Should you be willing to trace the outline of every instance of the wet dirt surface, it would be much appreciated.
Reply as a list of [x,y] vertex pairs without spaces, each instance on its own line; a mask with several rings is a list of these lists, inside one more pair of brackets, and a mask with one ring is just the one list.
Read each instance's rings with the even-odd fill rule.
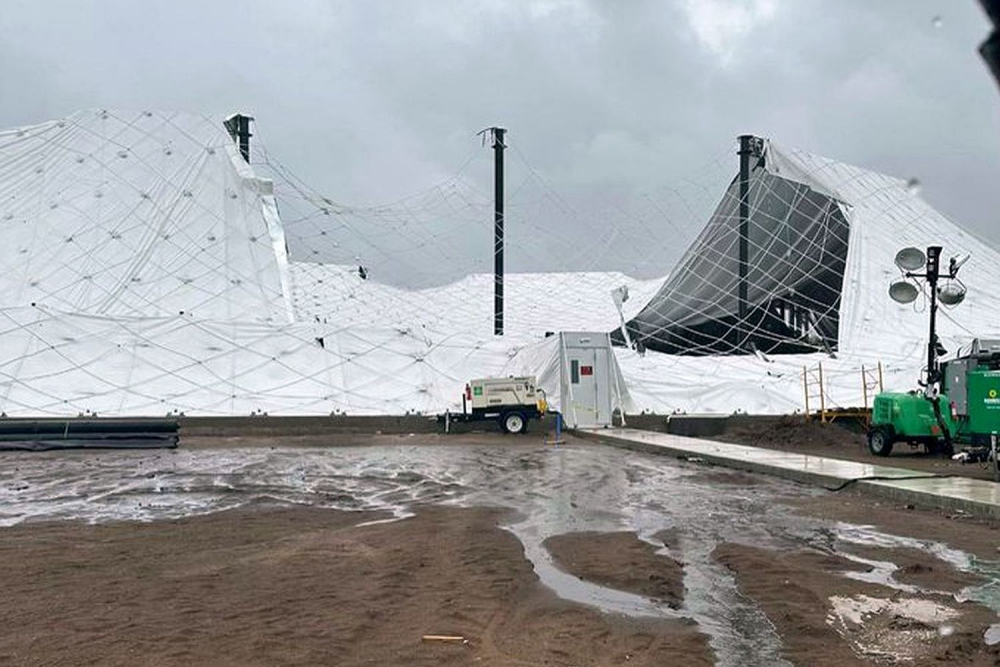
[[[879,665],[886,658],[859,653],[861,644],[839,626],[855,612],[875,618],[894,614],[858,596],[931,598],[955,612],[945,637],[960,637],[967,662],[992,659],[983,639],[988,624],[996,622],[1000,599],[996,592],[997,554],[974,556],[951,544],[960,532],[978,532],[984,545],[997,534],[987,527],[960,525],[930,537],[900,526],[873,527],[861,516],[853,522],[817,511],[841,503],[841,496],[782,481],[577,442],[559,448],[497,440],[466,446],[424,444],[398,439],[372,446],[336,448],[207,447],[158,452],[72,452],[4,455],[0,484],[0,524],[29,536],[62,518],[94,523],[137,521],[159,526],[235,508],[245,512],[262,503],[366,512],[352,529],[377,529],[393,534],[434,506],[504,509],[499,523],[524,551],[505,560],[528,562],[543,586],[567,605],[566,614],[585,609],[637,623],[674,622],[671,632],[643,630],[632,645],[623,633],[606,635],[631,647],[630,662],[691,638],[677,634],[678,622],[705,635],[714,660],[719,665],[825,664],[825,655]],[[565,570],[545,545],[551,537],[576,533],[627,535],[607,539],[645,542],[681,564],[684,592],[679,602],[594,575],[578,577]],[[988,578],[954,593],[897,581],[895,564],[862,555],[857,546],[921,549],[945,561],[956,570]],[[802,609],[789,610],[779,605],[788,579],[804,587]],[[921,656],[931,658],[955,644],[926,638],[926,631],[915,645]],[[796,635],[802,627],[831,641],[802,646]],[[614,553],[607,562],[607,568],[646,568]],[[522,617],[509,611],[513,634],[536,607],[526,603]],[[808,623],[787,625],[783,617],[808,611]],[[618,664],[573,662],[571,655],[551,658],[550,664]],[[774,554],[801,553],[797,560],[781,561]],[[340,574],[353,579],[369,575],[348,569]],[[450,581],[453,592],[463,590],[461,582]],[[741,548],[757,550],[749,561]],[[437,594],[429,584],[422,597]],[[979,615],[964,612],[966,606],[980,610]],[[391,661],[370,664],[411,664]]]
[[902,584],[922,589],[935,590],[956,594],[969,587],[980,586],[989,582],[988,578],[959,570],[945,560],[937,557],[924,550],[912,547],[879,547],[864,545],[854,545],[847,550],[851,553],[873,561],[893,563],[898,569],[894,573],[895,580]]
[[683,565],[667,554],[660,554],[653,544],[639,540],[634,533],[605,533],[581,532],[553,536],[544,541],[543,546],[549,551],[558,567],[582,580],[589,581],[607,587],[640,595],[675,608],[679,607],[683,598]]
[[[611,617],[589,607],[567,603],[540,584],[514,535],[495,526],[502,513],[484,508],[424,507],[412,519],[378,524],[379,514],[261,504],[170,522],[85,524],[70,521],[9,527],[0,548],[4,604],[1,610],[0,664],[23,665],[275,665],[492,665],[626,664],[647,666],[675,664],[711,665],[706,639],[689,623]],[[428,634],[460,638],[455,641],[422,640]]]
[[[883,532],[897,536],[919,536],[922,540],[921,544],[947,544],[966,553],[972,559],[986,563],[1000,558],[1000,524],[984,519],[969,516],[957,511],[923,508],[870,497],[853,490],[847,489],[835,494],[820,494],[791,500],[790,504],[798,511],[806,515],[846,524],[870,525]],[[901,540],[908,543],[911,539]]]
[[787,656],[796,664],[830,667],[853,665],[904,663],[914,665],[960,664],[995,665],[1000,658],[1000,647],[982,648],[982,627],[990,622],[994,616],[977,604],[956,604],[946,598],[901,593],[898,587],[843,577],[845,563],[838,557],[817,558],[815,553],[792,551],[780,553],[747,545],[723,544],[716,549],[715,556],[736,574],[741,589],[760,604],[785,641]]

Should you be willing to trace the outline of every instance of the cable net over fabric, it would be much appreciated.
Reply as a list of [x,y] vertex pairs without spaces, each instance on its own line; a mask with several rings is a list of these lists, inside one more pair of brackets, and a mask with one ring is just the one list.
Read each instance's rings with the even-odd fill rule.
[[[838,321],[850,228],[840,202],[804,184],[775,175],[765,168],[766,154],[757,158],[748,179],[746,221],[740,215],[740,183],[734,178],[706,227],[652,300],[628,325],[632,340],[647,349],[681,355],[749,354],[755,351],[777,354],[835,351],[838,346]],[[741,223],[746,225],[745,257],[741,257]],[[745,304],[741,303],[741,284],[745,292]]]
[[0,133],[0,216],[5,247],[0,255],[0,307],[14,307],[37,303],[68,312],[110,316],[170,316],[182,313],[215,318],[288,323],[293,316],[286,298],[287,262],[283,232],[276,211],[271,182],[256,178],[249,166],[236,158],[236,148],[221,128],[207,119],[184,114],[118,113],[101,110],[79,112],[65,119]]
[[[624,343],[621,324],[645,354],[626,346],[616,350],[631,410],[713,412],[791,412],[801,407],[801,367],[822,360],[832,394],[849,403],[860,395],[859,365],[883,361],[888,382],[910,387],[921,366],[926,321],[915,306],[896,306],[885,294],[897,248],[942,243],[948,253],[973,255],[962,275],[970,291],[960,311],[942,311],[941,338],[953,351],[973,336],[1000,331],[1000,302],[990,287],[998,252],[948,221],[896,179],[768,143],[750,175],[746,306],[740,314],[739,195],[734,183],[699,186],[690,197],[665,188],[633,205],[627,220],[574,210],[529,167],[523,180],[508,185],[508,256],[548,271],[505,275],[505,336],[492,336],[492,232],[492,200],[460,173],[414,196],[382,206],[348,207],[309,187],[259,145],[248,165],[219,121],[189,114],[89,110],[56,121],[0,132],[0,282],[0,412],[10,416],[207,414],[428,414],[460,407],[461,389],[469,378],[530,371],[531,359],[543,359],[547,331],[611,331]],[[636,249],[632,266],[648,268],[690,242],[668,277],[642,279],[601,268],[609,248],[621,242]],[[546,229],[547,215],[568,215],[582,231],[571,241]],[[699,206],[721,190],[723,196],[704,228]],[[393,271],[413,277],[420,290],[380,279]]]

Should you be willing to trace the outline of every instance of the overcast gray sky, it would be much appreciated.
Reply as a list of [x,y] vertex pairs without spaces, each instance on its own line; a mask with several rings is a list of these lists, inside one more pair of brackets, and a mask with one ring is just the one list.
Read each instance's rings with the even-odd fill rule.
[[[511,213],[512,269],[616,268],[649,276],[663,272],[704,219],[659,220],[636,202],[669,199],[672,187],[710,186],[737,167],[729,149],[737,133],[750,132],[830,157],[923,182],[923,196],[959,223],[1000,246],[1000,93],[975,51],[989,28],[976,0],[409,0],[188,2],[5,0],[0,20],[0,127],[29,124],[90,107],[197,111],[221,117],[234,109],[250,112],[269,151],[311,185],[341,203],[392,201],[449,177],[474,156],[465,176],[489,191],[489,154],[473,139],[476,131],[493,123],[506,126],[521,154],[510,160],[509,192],[529,178],[524,158],[538,177],[514,195],[530,209],[527,191],[559,193],[548,238],[531,257],[515,249],[533,244],[548,209],[535,207],[532,232]],[[488,224],[452,238],[448,262],[469,253],[473,270],[489,268]],[[580,210],[624,231],[613,238],[595,240],[595,223],[571,220]],[[409,259],[421,268],[439,264],[431,248]],[[581,257],[573,249],[596,240],[608,251]]]

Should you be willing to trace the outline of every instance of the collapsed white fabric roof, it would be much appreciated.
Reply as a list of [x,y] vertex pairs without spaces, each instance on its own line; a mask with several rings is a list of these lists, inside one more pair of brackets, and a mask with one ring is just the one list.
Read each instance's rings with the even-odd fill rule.
[[250,167],[236,157],[236,148],[221,126],[201,116],[96,110],[78,112],[62,120],[0,132],[0,215],[4,242],[0,257],[0,307],[25,307],[34,301],[65,312],[131,316],[172,316],[182,311],[206,318],[277,322],[290,321],[292,314],[286,299],[287,263],[283,233],[276,212],[271,183],[255,178]]
[[592,325],[611,330],[620,322],[609,291],[627,284],[635,295],[625,311],[628,316],[657,288],[657,281],[637,281],[615,273],[508,275],[507,282],[508,337],[492,337],[492,276],[475,275],[438,289],[411,291],[361,279],[355,268],[289,261],[272,183],[254,175],[219,122],[188,114],[91,110],[37,125],[0,132],[0,225],[5,243],[0,248],[0,375],[0,411],[11,416],[60,415],[246,414],[261,412],[288,414],[378,414],[427,413],[457,406],[467,378],[498,373],[520,346],[540,338],[545,331]]
[[937,333],[952,353],[975,337],[996,337],[1000,332],[1000,293],[994,288],[996,269],[1000,264],[1000,252],[955,224],[924,201],[905,180],[873,172],[801,151],[786,149],[770,141],[767,167],[776,174],[831,193],[841,202],[850,226],[850,236],[840,314],[841,319],[839,345],[845,354],[882,358],[892,363],[910,360],[914,349],[925,350],[927,342],[926,300],[920,299],[913,305],[898,305],[888,297],[888,285],[901,276],[894,264],[895,253],[904,247],[915,246],[922,250],[931,245],[943,245],[943,269],[947,269],[947,258],[969,255],[971,259],[960,269],[959,276],[968,289],[966,300],[954,309],[942,309]]
[[[97,414],[105,415],[208,414],[375,414],[430,413],[460,406],[460,392],[468,378],[501,374],[517,352],[539,341],[547,330],[611,331],[621,322],[609,292],[626,284],[632,297],[623,305],[626,320],[648,303],[664,281],[639,281],[617,273],[514,274],[506,276],[506,336],[492,337],[492,275],[473,275],[449,285],[414,292],[362,279],[354,268],[290,260],[271,182],[256,177],[218,122],[191,115],[97,110],[34,126],[0,132],[0,286],[0,411],[13,416]],[[618,348],[617,357],[635,410],[787,412],[802,408],[801,366],[824,362],[830,403],[860,403],[860,366],[884,362],[887,385],[911,387],[920,369],[925,341],[926,316],[892,303],[885,294],[898,246],[940,242],[949,254],[972,253],[961,275],[969,286],[969,299],[941,323],[942,338],[951,349],[975,335],[999,331],[1000,304],[988,287],[997,252],[963,232],[912,193],[902,181],[770,144],[768,166],[774,173],[835,197],[850,225],[837,359],[823,354],[683,357]]]
[[[838,311],[839,323],[835,357],[827,354],[748,355],[688,357],[650,353],[642,357],[632,352],[619,351],[619,358],[636,404],[655,411],[787,413],[804,409],[803,369],[808,367],[813,410],[819,407],[817,379],[818,363],[823,365],[825,403],[830,407],[861,406],[866,399],[862,369],[868,369],[868,402],[870,406],[872,383],[881,364],[886,389],[914,389],[926,359],[928,324],[926,291],[913,305],[898,305],[888,297],[889,283],[902,277],[894,262],[896,252],[906,246],[942,245],[944,269],[949,257],[971,256],[958,275],[969,290],[965,301],[956,307],[939,309],[937,332],[944,346],[953,354],[967,347],[974,337],[1000,338],[1000,295],[992,287],[995,267],[1000,265],[1000,252],[957,226],[924,201],[906,181],[782,146],[767,141],[762,162],[769,173],[804,185],[816,192],[833,198],[850,229]],[[719,267],[717,258],[709,256],[704,264]],[[762,212],[751,209],[751,219]],[[735,224],[726,231],[732,238]]]

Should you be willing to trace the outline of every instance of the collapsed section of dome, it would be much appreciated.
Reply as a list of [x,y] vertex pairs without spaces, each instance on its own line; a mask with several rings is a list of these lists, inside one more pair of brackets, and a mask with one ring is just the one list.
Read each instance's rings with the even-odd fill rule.
[[838,347],[839,312],[847,256],[850,227],[842,203],[829,193],[771,172],[766,166],[767,156],[762,143],[757,143],[746,173],[733,179],[707,225],[650,303],[626,325],[630,338],[637,346],[670,354],[699,355],[833,351]]

